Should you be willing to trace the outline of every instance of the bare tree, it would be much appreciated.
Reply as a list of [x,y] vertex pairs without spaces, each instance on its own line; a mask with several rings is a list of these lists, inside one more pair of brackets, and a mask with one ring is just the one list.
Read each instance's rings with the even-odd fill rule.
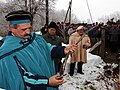
[[[6,3],[2,3],[1,1],[0,8],[0,13],[4,13],[4,16],[3,17],[8,13],[12,11],[18,10],[22,10],[20,9],[25,10],[26,10],[31,12],[34,18],[33,21],[33,29],[34,31],[39,30],[40,30],[41,26],[45,24],[45,16],[46,12],[45,14],[46,11],[45,0],[6,0]],[[50,10],[54,7],[51,6],[54,5],[55,0],[49,0],[49,5],[50,3],[49,8],[50,6],[49,10]]]
[[[59,22],[57,21],[62,22],[63,22],[65,18],[66,12],[66,11],[62,9],[63,10],[54,10],[54,9],[50,11],[50,21],[52,21]],[[71,23],[76,23],[80,22],[80,21],[73,12],[71,15]],[[66,22],[69,22],[69,18],[68,19],[67,17]]]
[[115,22],[120,19],[120,11],[116,11],[111,14],[107,16],[108,15],[104,16],[103,16],[100,18],[99,19],[100,22],[104,22],[105,23],[112,18],[114,18],[114,20]]

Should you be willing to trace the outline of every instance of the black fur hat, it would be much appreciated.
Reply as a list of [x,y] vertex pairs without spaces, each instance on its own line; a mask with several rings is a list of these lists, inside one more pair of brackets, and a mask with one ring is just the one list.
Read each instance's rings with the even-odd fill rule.
[[29,19],[31,22],[33,19],[33,17],[31,13],[27,11],[23,10],[17,10],[19,11],[14,11],[7,14],[5,17],[7,21],[11,21],[22,20]]
[[50,22],[50,25],[49,23],[48,28],[55,28],[57,31],[58,27],[55,22],[51,21],[53,22]]

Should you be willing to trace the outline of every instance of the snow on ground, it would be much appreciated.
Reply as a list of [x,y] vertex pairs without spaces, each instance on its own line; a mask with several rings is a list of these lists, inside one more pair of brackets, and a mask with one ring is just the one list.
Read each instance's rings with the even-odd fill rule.
[[43,34],[39,31],[38,31],[34,33],[38,34],[42,35]]
[[0,36],[0,41],[3,37]]
[[[67,62],[64,74],[66,74],[68,75],[64,76],[65,82],[63,85],[59,86],[59,90],[116,90],[116,86],[117,87],[115,83],[115,81],[116,83],[118,79],[116,78],[114,79],[111,75],[109,78],[105,77],[104,72],[105,71],[103,67],[107,65],[111,65],[109,64],[107,64],[101,59],[102,58],[96,55],[91,55],[93,54],[89,53],[89,50],[87,50],[87,58],[88,62],[85,64],[83,64],[83,69],[84,75],[78,74],[77,72],[77,68],[75,68],[75,72],[73,76],[69,76],[68,71],[69,73],[69,65],[70,61],[69,63],[70,56]],[[115,67],[118,65],[112,64],[113,67]]]

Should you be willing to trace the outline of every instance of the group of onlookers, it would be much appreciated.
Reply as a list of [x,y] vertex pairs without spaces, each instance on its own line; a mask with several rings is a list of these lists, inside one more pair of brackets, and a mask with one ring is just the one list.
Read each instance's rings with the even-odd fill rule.
[[[119,40],[120,42],[120,20],[119,20],[115,22],[112,20],[114,19],[110,20],[105,24],[103,23],[98,23],[98,22],[91,24],[84,23],[80,23],[74,24],[76,23],[69,24],[71,23],[65,23],[65,25],[62,21],[61,23],[59,22],[56,23],[58,27],[57,27],[56,31],[56,35],[63,38],[67,40],[67,44],[68,43],[70,35],[75,32],[78,26],[83,25],[84,27],[84,32],[86,32],[90,38],[91,40],[91,45],[93,45],[98,41],[100,40],[101,36],[102,29],[103,30],[105,30],[105,46],[111,49],[111,51],[116,52],[117,52],[118,48],[119,49],[120,44]],[[44,31],[42,27],[41,32],[45,31],[47,32],[46,30],[47,30],[47,26],[45,24],[46,29],[45,28]],[[41,33],[44,34],[46,33]]]
[[[88,48],[93,45],[98,41],[101,40],[101,36],[102,30],[105,30],[105,47],[110,49],[112,53],[113,52],[118,53],[118,55],[116,56],[118,56],[120,52],[119,53],[120,45],[120,20],[116,21],[118,22],[109,21],[105,24],[103,23],[99,23],[97,22],[92,24],[82,23],[77,24],[71,23],[73,24],[67,23],[64,24],[62,21],[61,23],[59,22],[56,23],[52,21],[48,26],[46,24],[41,30],[43,37],[47,42],[52,44],[53,45],[62,45],[62,43],[68,44],[75,43],[77,42],[78,38],[80,38],[81,37],[79,33],[80,33],[81,28],[83,28],[83,31],[90,39],[91,40],[87,39],[87,43],[88,41],[90,45],[87,46],[87,48]],[[71,66],[70,70],[71,70],[69,74],[72,75],[73,75],[74,72],[75,62],[72,61],[75,61],[75,58],[75,57],[79,57],[76,61],[79,62],[78,64],[78,68],[78,72],[82,73],[84,72],[80,71],[79,70],[80,69],[82,70],[82,66],[83,62],[80,62],[84,58],[80,59],[80,58],[85,56],[87,55],[78,56],[77,54],[77,56],[75,55],[71,55],[73,56],[72,59],[74,59],[74,60],[71,61],[72,63],[69,65]],[[80,49],[77,51],[81,51],[76,53],[79,53],[80,55],[80,52],[84,50]],[[71,37],[73,38],[74,36],[74,39],[71,39]],[[80,43],[79,45],[81,46]],[[77,35],[78,33],[78,37]]]
[[[85,63],[87,62],[87,58],[86,51],[90,46],[91,45],[89,36],[86,34],[84,30],[85,30],[84,25],[76,25],[75,28],[73,24],[68,27],[68,24],[66,24],[67,26],[65,29],[62,22],[62,26],[59,22],[57,23],[56,23],[52,21],[52,23],[51,21],[47,28],[44,27],[44,30],[48,29],[46,30],[48,31],[44,34],[45,33],[42,33],[43,38],[48,42],[46,43],[51,43],[53,45],[60,46],[63,44],[61,43],[70,44],[68,45],[76,44],[78,45],[77,50],[74,54],[71,54],[70,66],[70,70],[69,72],[70,76],[73,76],[74,72],[74,69],[77,61],[77,65],[78,69],[77,72],[81,74],[84,74],[82,70],[82,66],[84,62]],[[55,58],[57,59],[53,61],[55,61],[56,72],[59,72],[61,67],[60,67],[62,64],[60,60],[63,58]],[[72,31],[70,33],[69,29],[72,29]],[[42,31],[43,32],[43,28],[41,29]],[[69,34],[66,32],[69,31]],[[74,31],[73,29],[74,28]],[[69,38],[66,38],[67,37]]]

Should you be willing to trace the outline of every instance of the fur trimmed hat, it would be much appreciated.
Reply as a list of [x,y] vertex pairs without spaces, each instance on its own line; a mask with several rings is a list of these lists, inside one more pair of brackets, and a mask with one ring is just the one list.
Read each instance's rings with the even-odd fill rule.
[[6,20],[10,22],[10,24],[18,24],[30,22],[33,20],[33,17],[31,13],[27,11],[23,10],[17,10],[19,11],[14,11],[9,13],[5,16]]
[[85,28],[83,27],[85,26],[80,26],[75,30],[77,31]]

